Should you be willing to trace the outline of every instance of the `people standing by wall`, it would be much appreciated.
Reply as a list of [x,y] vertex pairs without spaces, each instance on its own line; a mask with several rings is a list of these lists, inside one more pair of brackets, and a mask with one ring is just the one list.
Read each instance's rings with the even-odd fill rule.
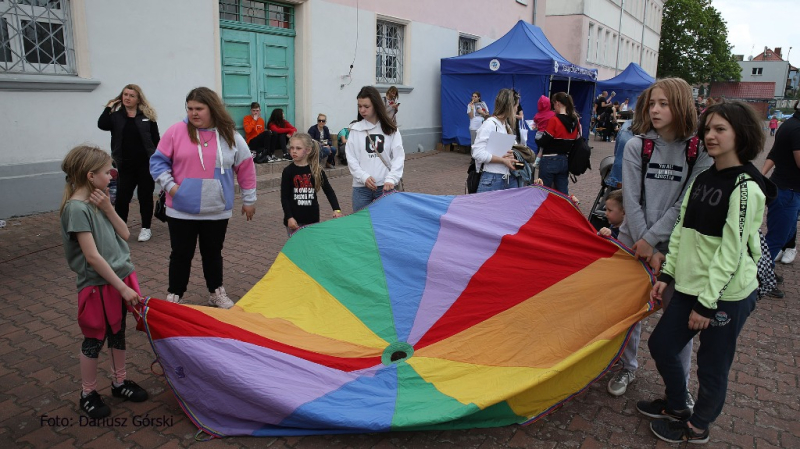
[[135,84],[127,84],[118,96],[109,101],[98,120],[98,129],[111,132],[111,154],[118,171],[117,197],[114,205],[116,213],[127,223],[130,204],[134,191],[137,190],[141,219],[141,228],[138,238],[140,242],[148,241],[152,235],[151,227],[154,207],[153,197],[155,186],[149,172],[149,159],[155,151],[160,139],[156,112],[149,104],[139,86]]
[[396,115],[399,109],[399,92],[396,86],[392,86],[387,90],[386,95],[383,99],[384,105],[388,116],[392,122],[392,123],[396,125]]
[[467,114],[470,120],[469,124],[469,128],[472,145],[474,143],[477,130],[479,129],[484,120],[490,116],[489,109],[485,102],[481,100],[480,92],[476,91],[472,93],[471,101],[468,103],[467,110]]
[[249,222],[255,213],[256,191],[256,173],[251,153],[243,137],[236,131],[233,120],[228,114],[220,97],[211,89],[201,87],[191,90],[186,98],[187,118],[167,129],[150,163],[151,174],[167,193],[166,202],[171,245],[169,271],[168,302],[183,303],[190,275],[192,259],[199,239],[203,270],[207,288],[210,294],[208,305],[227,309],[234,305],[223,287],[223,263],[222,250],[234,203],[234,172],[241,191],[243,205],[241,211]]
[[351,126],[346,148],[348,167],[353,177],[353,187],[352,200],[354,213],[367,206],[386,192],[392,191],[402,179],[405,159],[402,138],[396,126],[389,116],[378,91],[373,86],[363,86],[357,96],[359,121]]

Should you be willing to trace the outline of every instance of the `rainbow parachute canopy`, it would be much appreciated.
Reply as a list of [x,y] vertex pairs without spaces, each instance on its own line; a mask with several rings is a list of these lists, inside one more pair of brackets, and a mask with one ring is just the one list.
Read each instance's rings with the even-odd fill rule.
[[648,298],[652,278],[640,262],[613,241],[600,237],[569,200],[545,188],[522,188],[464,196],[436,196],[407,193],[390,194],[354,215],[303,228],[291,237],[268,272],[230,311],[150,300],[144,310],[147,331],[168,381],[185,411],[200,429],[217,436],[247,435],[260,436],[488,427],[531,422],[577,394],[605,372],[621,352],[631,326],[654,310]]

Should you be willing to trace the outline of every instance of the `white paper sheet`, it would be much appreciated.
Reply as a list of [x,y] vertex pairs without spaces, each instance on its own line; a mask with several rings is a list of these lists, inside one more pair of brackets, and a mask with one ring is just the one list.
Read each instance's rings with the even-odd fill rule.
[[486,150],[492,154],[501,157],[505,156],[508,151],[510,151],[515,143],[515,135],[511,134],[505,134],[494,131],[495,132],[491,132],[488,140]]

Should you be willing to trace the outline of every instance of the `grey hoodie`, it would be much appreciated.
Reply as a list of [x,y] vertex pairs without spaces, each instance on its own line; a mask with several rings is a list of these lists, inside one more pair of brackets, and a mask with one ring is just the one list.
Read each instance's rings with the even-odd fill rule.
[[[651,130],[644,136],[639,135],[631,139],[625,146],[623,153],[622,180],[623,186],[623,205],[625,213],[625,219],[620,228],[619,240],[626,245],[631,246],[640,239],[644,239],[652,246],[662,252],[666,252],[670,235],[676,222],[684,194],[694,178],[713,164],[713,160],[701,145],[690,178],[686,179],[689,168],[686,160],[685,149],[688,138],[667,143],[662,140],[655,131]],[[645,188],[642,189],[642,177],[641,172],[643,138],[654,140],[654,148],[645,177]],[[640,207],[642,190],[645,196],[645,208]]]

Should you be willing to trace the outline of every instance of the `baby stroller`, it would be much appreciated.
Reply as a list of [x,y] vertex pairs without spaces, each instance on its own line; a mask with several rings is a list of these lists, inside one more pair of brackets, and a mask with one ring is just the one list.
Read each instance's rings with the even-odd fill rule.
[[612,154],[602,159],[600,163],[599,170],[601,177],[601,187],[594,202],[587,218],[594,227],[599,230],[603,227],[609,226],[605,213],[605,201],[609,192],[617,189],[606,184],[606,181],[611,171],[615,158]]

